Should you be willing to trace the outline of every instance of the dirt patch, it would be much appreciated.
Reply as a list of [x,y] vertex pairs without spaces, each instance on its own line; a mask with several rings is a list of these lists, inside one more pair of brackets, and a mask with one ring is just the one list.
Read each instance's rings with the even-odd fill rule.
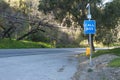
[[84,56],[81,56],[79,59],[80,63],[79,61],[79,67],[78,65],[77,71],[72,78],[72,80],[120,80],[120,68],[115,68],[107,67],[108,63],[112,60],[118,57],[118,56],[106,54],[107,55],[103,55],[92,59],[93,64],[92,68],[89,64],[89,59]]

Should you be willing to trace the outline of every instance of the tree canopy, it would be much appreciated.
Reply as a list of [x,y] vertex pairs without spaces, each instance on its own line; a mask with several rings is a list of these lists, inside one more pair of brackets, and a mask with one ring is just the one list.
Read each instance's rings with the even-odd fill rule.
[[[87,0],[42,0],[40,1],[39,10],[44,12],[45,14],[50,13],[52,12],[57,20],[59,20],[61,23],[66,20],[65,19],[69,22],[66,24],[70,24],[72,25],[71,21],[72,22],[76,22],[74,23],[79,24],[82,26],[84,18],[85,20],[86,18],[86,11],[87,13],[86,8],[86,6],[88,2]],[[101,0],[92,0],[89,2],[95,5],[93,6],[96,6],[96,3],[100,3]]]
[[[120,34],[119,32],[120,28],[119,29],[120,21],[120,0],[113,0],[113,1],[106,4],[102,4],[102,1],[104,0],[33,0],[35,1],[29,0],[16,0],[18,1],[12,0],[1,0],[0,3],[0,12],[1,10],[0,17],[0,38],[14,38],[18,40],[24,39],[28,39],[38,41],[44,38],[48,38],[50,38],[49,42],[50,41],[53,41],[51,40],[56,39],[58,42],[67,43],[69,38],[70,41],[75,41],[76,45],[77,44],[81,43],[79,42],[86,39],[87,38],[86,35],[83,34],[83,21],[88,18],[87,17],[88,12],[86,7],[89,2],[91,6],[91,11],[92,19],[96,20],[97,26],[97,34],[94,35],[96,41],[104,42],[105,43],[110,41],[117,41],[120,37],[118,34]],[[63,27],[67,29],[65,33],[65,30],[62,31]],[[48,40],[49,39],[44,39],[43,42],[44,40],[49,41]],[[56,30],[52,30],[56,28]],[[60,32],[61,34],[60,36],[59,34]],[[51,35],[49,34],[50,32],[51,34]],[[39,34],[40,36],[37,35]],[[64,33],[64,36],[61,35],[63,35]]]
[[114,0],[111,2],[106,4],[104,11],[105,27],[106,26],[114,28],[117,24],[118,26],[118,22],[120,19],[120,0]]

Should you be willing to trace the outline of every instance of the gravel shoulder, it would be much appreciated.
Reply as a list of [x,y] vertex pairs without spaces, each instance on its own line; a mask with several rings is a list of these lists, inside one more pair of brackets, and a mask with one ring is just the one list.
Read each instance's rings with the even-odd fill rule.
[[118,58],[118,56],[106,54],[107,55],[102,55],[98,57],[92,59],[93,65],[91,68],[89,65],[89,60],[88,58],[84,56],[80,56],[79,61],[79,65],[77,69],[77,71],[74,75],[72,79],[73,80],[120,80],[120,68],[115,68],[109,67],[107,66],[110,61],[116,58]]

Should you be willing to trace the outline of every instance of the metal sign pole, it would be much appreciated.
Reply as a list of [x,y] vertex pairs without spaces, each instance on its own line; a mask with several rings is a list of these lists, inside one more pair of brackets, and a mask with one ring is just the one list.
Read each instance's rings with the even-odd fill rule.
[[[92,61],[92,34],[95,34],[96,30],[96,21],[95,20],[91,20],[91,16],[92,18],[90,11],[90,2],[89,2],[86,7],[88,11],[88,12],[87,16],[88,20],[84,20],[84,34],[88,34],[89,36],[89,40],[90,54],[90,64],[89,62],[90,66],[93,66]],[[90,0],[88,0],[88,1],[89,1]]]
[[[89,34],[89,39],[90,51],[90,66],[92,66],[92,46],[91,41],[92,43],[91,38],[91,34]],[[90,9],[90,3],[88,3],[88,16],[87,16],[89,20],[91,20],[91,16]]]
[[90,50],[90,66],[92,66],[92,50],[91,41],[92,43],[91,38],[91,34],[89,34],[89,38]]

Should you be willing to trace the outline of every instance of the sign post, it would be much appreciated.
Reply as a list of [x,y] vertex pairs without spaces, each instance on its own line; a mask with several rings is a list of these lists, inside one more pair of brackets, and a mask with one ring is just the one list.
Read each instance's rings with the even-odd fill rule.
[[92,48],[91,41],[92,43],[91,39],[91,35],[96,33],[96,21],[94,20],[84,20],[84,34],[89,34],[89,38],[90,50],[90,66],[92,66]]
[[90,50],[90,66],[92,66],[92,47],[91,42],[92,42],[91,38],[91,34],[89,34],[89,38]]
[[88,20],[84,20],[84,34],[89,34],[89,38],[90,50],[90,66],[92,66],[92,48],[91,41],[92,43],[91,36],[91,35],[96,33],[96,21],[95,20],[91,20],[92,16],[91,15],[90,8],[90,4],[89,0],[88,1],[88,3],[86,7],[88,10],[87,16]]

